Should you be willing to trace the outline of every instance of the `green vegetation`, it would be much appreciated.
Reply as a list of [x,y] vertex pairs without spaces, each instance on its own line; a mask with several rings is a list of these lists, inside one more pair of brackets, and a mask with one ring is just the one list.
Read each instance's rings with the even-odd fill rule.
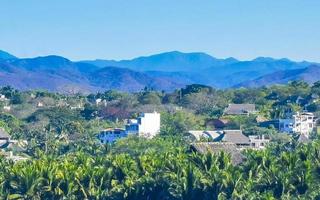
[[[0,94],[4,94],[8,100],[0,101],[0,125],[11,135],[12,139],[28,140],[26,148],[15,149],[14,153],[28,158],[27,160],[15,162],[8,160],[0,153],[0,199],[320,199],[320,141],[315,133],[313,142],[305,145],[298,144],[295,138],[286,138],[273,127],[263,128],[259,126],[259,117],[268,120],[286,116],[286,112],[307,110],[319,117],[320,83],[316,82],[312,87],[299,80],[288,84],[262,88],[218,90],[203,85],[190,85],[183,89],[169,93],[153,91],[147,88],[139,93],[126,93],[111,91],[86,96],[80,94],[66,95],[41,91],[18,91],[10,87],[0,88]],[[259,151],[244,151],[245,161],[239,165],[234,166],[229,155],[223,153],[217,154],[199,154],[191,151],[189,146],[193,139],[186,134],[189,129],[216,129],[207,123],[215,119],[227,120],[225,129],[242,129],[246,135],[268,134],[275,140],[267,149]],[[150,140],[134,137],[122,139],[111,145],[101,145],[96,137],[101,129],[112,127],[122,127],[127,119],[135,116],[140,112],[151,112],[155,110],[161,113],[161,134]],[[244,116],[226,116],[222,113],[229,103],[255,103],[259,113]],[[3,105],[10,105],[10,111],[3,109]]]

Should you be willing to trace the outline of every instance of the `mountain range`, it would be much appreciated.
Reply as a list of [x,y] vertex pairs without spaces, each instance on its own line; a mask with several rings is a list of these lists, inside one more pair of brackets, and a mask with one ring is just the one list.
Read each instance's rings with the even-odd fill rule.
[[234,58],[219,59],[211,56],[205,53],[198,52],[194,53],[184,53],[176,51],[135,58],[130,60],[89,60],[76,62],[60,56],[50,56],[31,58],[19,58],[4,51],[0,51],[0,86],[9,85],[21,90],[38,89],[68,93],[83,92],[93,92],[114,89],[131,92],[139,91],[146,87],[162,90],[170,91],[193,83],[204,84],[219,88],[242,87],[256,87],[266,85],[286,83],[292,80],[303,80],[312,83],[320,79],[320,69],[319,64],[305,61],[301,62],[297,62],[286,59],[276,59],[265,57],[260,57],[250,61],[240,61]]

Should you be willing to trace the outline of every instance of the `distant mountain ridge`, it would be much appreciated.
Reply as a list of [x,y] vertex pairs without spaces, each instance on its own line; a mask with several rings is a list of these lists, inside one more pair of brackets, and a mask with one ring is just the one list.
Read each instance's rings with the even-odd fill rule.
[[163,77],[175,80],[184,81],[186,83],[199,83],[221,88],[228,88],[246,81],[252,80],[270,73],[282,70],[301,69],[309,66],[315,63],[310,62],[295,62],[285,58],[281,59],[276,59],[268,57],[259,57],[250,61],[240,61],[234,58],[220,59],[215,58],[207,54],[199,52],[197,53],[184,53],[176,51],[135,58],[131,60],[119,60],[121,61],[109,60],[81,61],[82,62],[91,64],[99,67],[108,66],[114,66],[133,69],[132,70],[145,72],[154,77]]
[[171,80],[163,78],[156,78],[142,72],[137,72],[129,69],[114,67],[109,67],[101,68],[91,64],[73,62],[63,57],[57,56],[44,56],[46,57],[41,57],[21,59],[8,59],[0,61],[0,86],[10,85],[18,89],[24,90],[33,89],[46,89],[50,91],[54,91],[68,93],[101,91],[113,89],[132,92],[141,90],[146,87],[153,88],[157,90],[172,90],[176,88],[184,86],[184,84]]
[[15,58],[18,58],[12,55],[7,52],[0,50],[0,60],[17,59]]
[[46,89],[51,91],[66,92],[93,92],[114,89],[132,92],[141,90],[145,87],[151,87],[157,90],[164,90],[169,91],[194,83],[203,84],[219,88],[242,87],[240,86],[251,87],[254,85],[263,85],[277,83],[284,83],[289,80],[297,79],[301,79],[312,82],[320,76],[310,76],[311,71],[317,75],[317,63],[307,62],[297,62],[286,59],[277,59],[266,57],[259,57],[250,61],[240,61],[234,58],[220,59],[211,56],[205,53],[198,52],[192,53],[184,53],[176,51],[168,52],[154,55],[135,58],[131,60],[105,60],[83,61],[73,62],[66,58],[54,55],[41,57],[20,59],[4,51],[0,51],[0,86],[7,85],[11,85],[16,88],[25,90],[30,89]]
[[310,84],[311,84],[319,80],[320,80],[320,64],[319,66],[315,65],[311,65],[311,66],[304,68],[300,69],[296,69],[277,71],[260,77],[256,79],[243,82],[235,86],[236,87],[255,87],[268,86],[276,84],[285,84],[289,82],[290,81],[299,80],[303,80]]
[[211,67],[216,66],[220,66],[233,63],[238,62],[235,58],[222,59],[218,59],[211,56],[205,53],[200,52],[190,53],[184,53],[177,51],[173,51],[154,55],[135,58],[131,60],[122,60],[118,61],[112,60],[105,60],[85,61],[81,61],[83,62],[95,65],[100,67],[109,66],[113,66],[127,68],[134,70],[141,71],[163,71],[167,72],[188,71],[192,72]]

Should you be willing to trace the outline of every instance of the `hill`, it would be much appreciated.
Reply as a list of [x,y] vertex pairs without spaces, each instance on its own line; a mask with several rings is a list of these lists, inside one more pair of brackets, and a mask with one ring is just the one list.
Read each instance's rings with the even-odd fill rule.
[[161,78],[165,77],[174,80],[178,80],[187,83],[199,83],[221,88],[227,88],[241,83],[245,81],[252,80],[264,75],[281,70],[302,69],[315,63],[308,62],[295,62],[288,59],[275,59],[267,57],[259,57],[250,61],[240,61],[233,58],[221,59],[216,58],[204,53],[184,53],[176,51],[153,55],[135,58],[131,60],[119,60],[121,61],[109,60],[82,61],[79,63],[86,63],[98,66],[98,67],[113,66],[127,68],[137,71],[145,72],[154,77]]
[[7,52],[0,50],[0,60],[4,60],[15,59],[18,58],[12,55]]
[[218,59],[211,56],[205,53],[198,52],[192,53],[184,53],[177,51],[173,51],[154,55],[135,58],[131,60],[122,60],[118,61],[110,60],[81,61],[83,62],[95,65],[100,67],[109,66],[114,66],[127,68],[140,71],[157,71],[174,72],[179,71],[188,72],[192,72],[208,68],[214,66],[220,66],[237,62],[237,60],[232,58],[226,59]]
[[266,86],[276,84],[285,84],[289,82],[290,81],[299,80],[303,80],[309,83],[313,83],[319,80],[320,74],[320,66],[314,65],[308,67],[300,69],[286,70],[278,71],[265,75],[253,80],[243,82],[235,86],[238,87],[255,87]]
[[[100,91],[108,89],[115,89],[125,91],[139,91],[145,87],[150,87],[155,89],[168,91],[182,87],[188,84],[201,84],[221,88],[227,88],[235,86],[245,86],[251,87],[256,84],[265,85],[265,84],[282,83],[294,79],[303,78],[311,83],[320,76],[310,76],[306,74],[294,77],[286,77],[290,73],[300,73],[310,66],[317,63],[305,62],[296,62],[286,59],[276,59],[265,57],[260,57],[250,61],[240,61],[233,58],[222,59],[218,59],[204,53],[184,53],[176,51],[148,56],[140,57],[130,60],[112,61],[114,60],[102,60],[74,62],[61,56],[53,55],[41,57],[20,59],[1,50],[0,69],[0,86],[9,85],[23,90],[32,89],[46,89],[50,91],[55,91],[67,93]],[[274,77],[279,77],[276,79],[271,79]]]
[[146,87],[152,87],[159,90],[170,90],[184,85],[164,78],[154,78],[142,72],[136,72],[128,69],[113,67],[99,68],[94,65],[83,63],[75,63],[63,57],[57,56],[47,56],[45,57],[41,57],[24,59],[6,60],[0,62],[0,86],[9,85],[21,90],[36,89],[46,89],[50,91],[55,91],[67,93],[83,92],[102,91],[100,90],[115,89],[125,91],[138,91]]

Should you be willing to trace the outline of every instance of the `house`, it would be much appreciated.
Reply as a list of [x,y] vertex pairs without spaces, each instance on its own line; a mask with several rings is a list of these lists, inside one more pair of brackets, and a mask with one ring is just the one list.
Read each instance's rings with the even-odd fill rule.
[[220,136],[220,133],[217,131],[204,131],[194,130],[190,130],[188,133],[193,136],[196,140],[201,140],[199,139],[204,138],[212,140],[212,141]]
[[125,129],[117,128],[113,128],[115,129],[109,128],[111,129],[106,129],[100,132],[100,135],[99,133],[98,138],[102,144],[112,143],[121,138],[127,137],[127,133],[126,133]]
[[38,102],[37,105],[37,107],[43,107],[45,105],[41,102]]
[[214,154],[218,154],[222,152],[229,154],[230,154],[232,163],[235,165],[239,165],[240,164],[244,161],[245,157],[241,154],[241,150],[237,148],[237,146],[233,143],[228,143],[208,142],[201,142],[199,143],[192,143],[190,149],[192,150],[190,151],[197,152],[203,154],[205,154],[209,152]]
[[7,147],[9,144],[10,139],[10,135],[2,128],[0,128],[0,149],[3,148]]
[[128,122],[125,129],[126,129],[127,134],[136,134],[139,136],[145,137],[148,138],[152,138],[157,135],[160,131],[160,113],[154,112],[152,113],[141,113],[137,119],[134,119],[128,120]]
[[241,130],[229,130],[209,131],[196,131],[192,130],[194,131],[189,131],[189,135],[190,134],[194,136],[196,140],[200,140],[202,138],[207,138],[213,141],[214,142],[225,142],[235,144],[238,146],[250,146],[250,141],[248,137],[244,135],[243,135]]
[[160,131],[160,113],[155,112],[153,113],[141,113],[137,119],[132,119],[128,120],[127,125],[126,123],[125,129],[118,128],[112,129],[108,129],[101,131],[98,137],[101,143],[105,144],[108,143],[112,143],[121,138],[127,137],[129,135],[136,135],[140,137],[151,138],[157,135]]
[[256,112],[254,104],[229,104],[227,108],[225,109],[224,114],[227,115],[248,115]]
[[267,143],[268,144],[270,142],[270,138],[265,136],[266,135],[251,135],[253,136],[249,136],[249,139],[251,147],[258,149],[264,149]]
[[290,134],[295,133],[308,135],[314,130],[315,126],[315,119],[314,114],[309,112],[305,112],[301,113],[298,112],[290,118],[286,119],[279,119],[279,130],[282,132],[288,133]]
[[224,142],[233,143],[240,147],[249,146],[250,146],[250,141],[248,137],[244,135],[243,134],[241,130],[223,130],[223,133],[217,138],[213,141],[222,142]]
[[7,101],[8,99],[4,96],[6,95],[0,94],[0,101]]

